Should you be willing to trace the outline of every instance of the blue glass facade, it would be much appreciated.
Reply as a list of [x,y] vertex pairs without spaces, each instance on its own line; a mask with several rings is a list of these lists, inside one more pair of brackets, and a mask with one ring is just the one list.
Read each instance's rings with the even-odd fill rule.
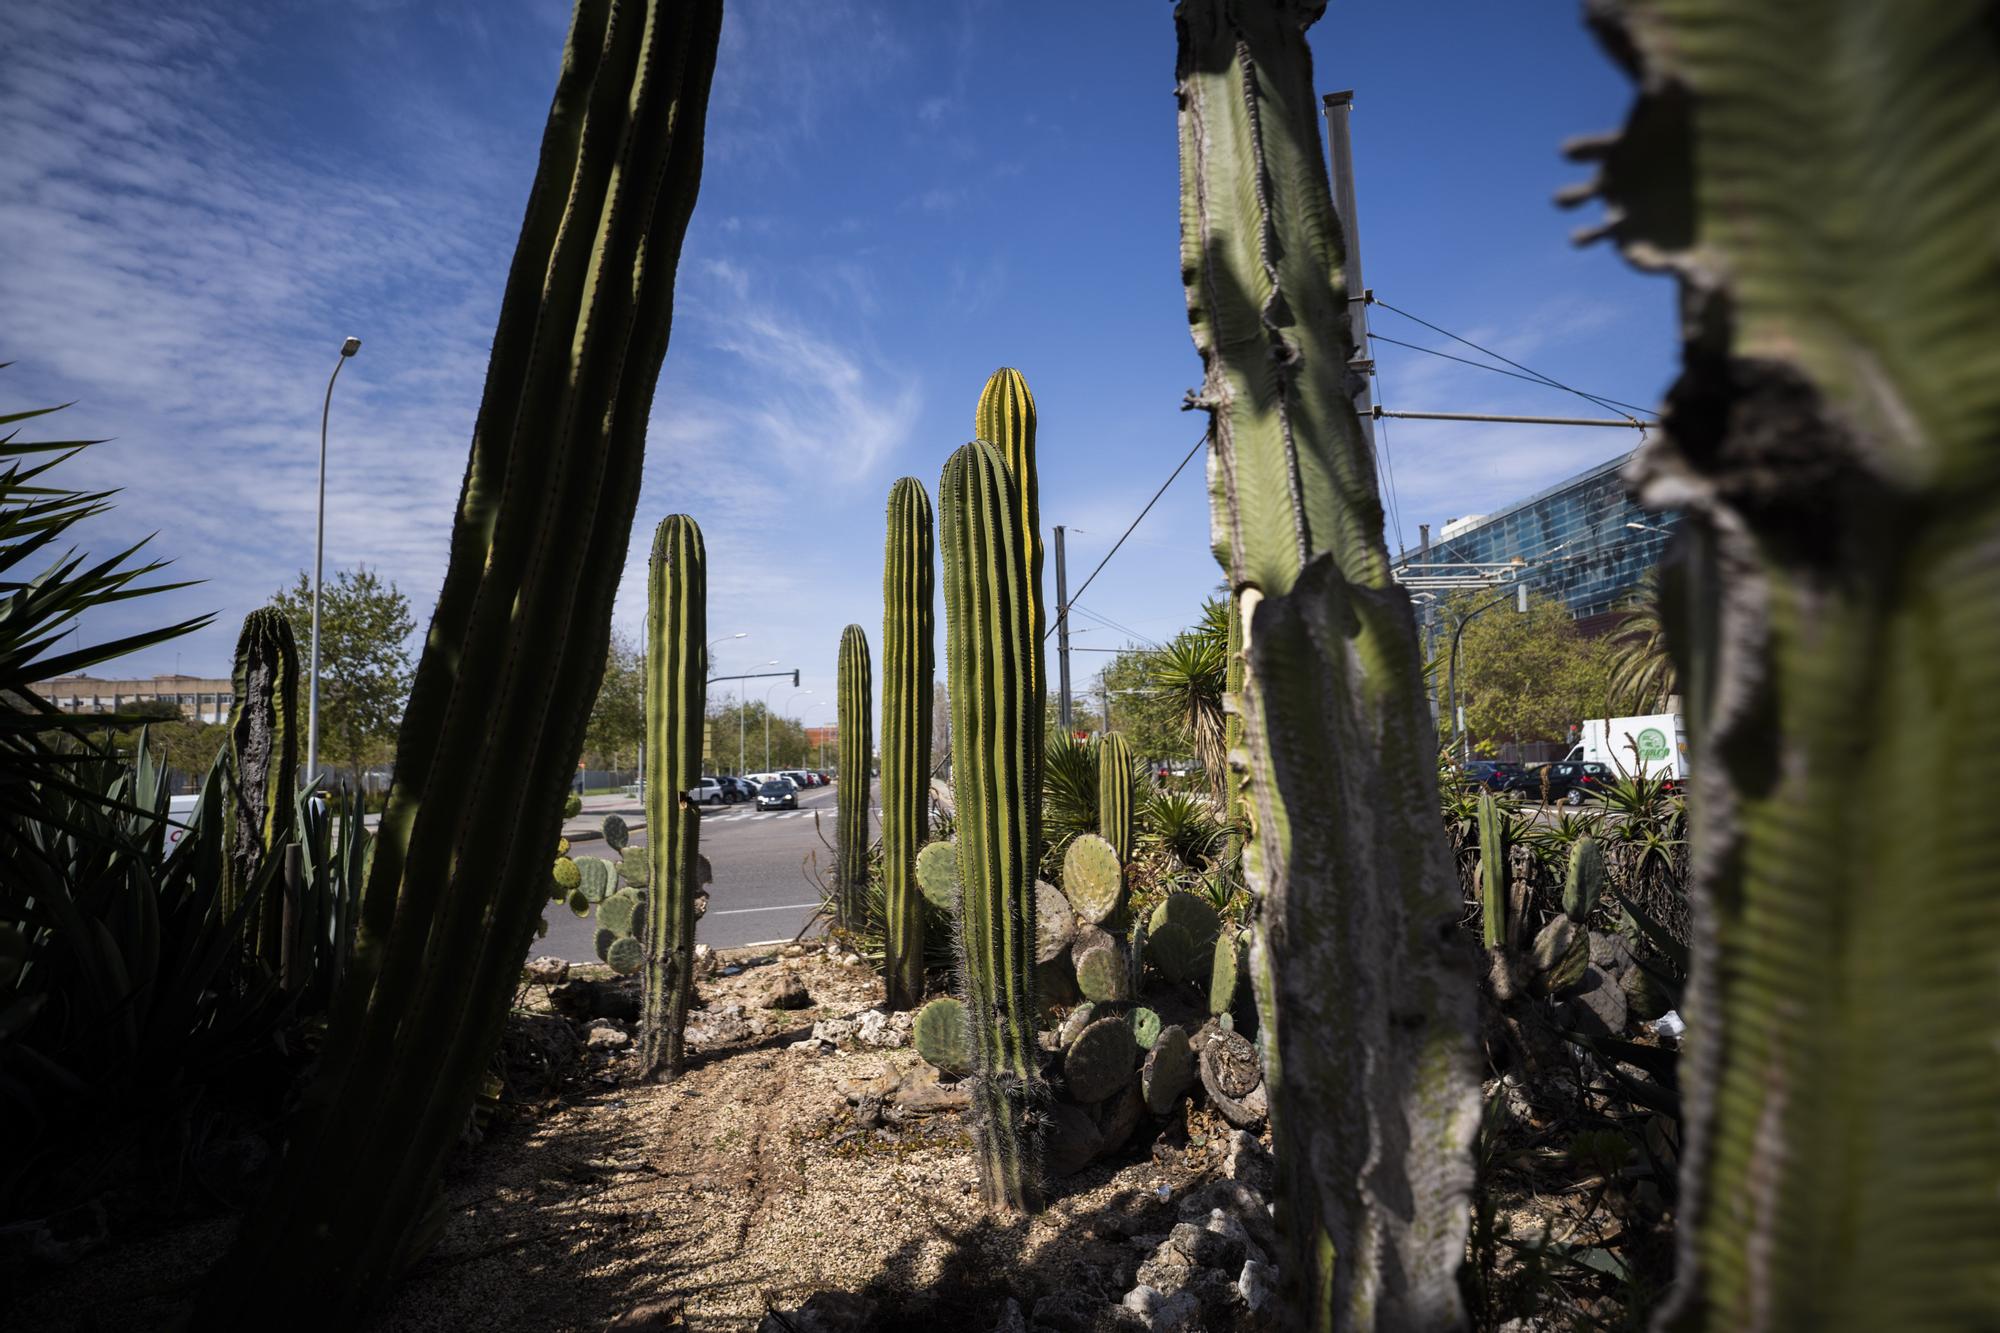
[[[1644,510],[1628,496],[1619,476],[1629,452],[1479,519],[1477,523],[1446,538],[1433,537],[1428,562],[1501,563],[1521,558],[1533,566],[1522,580],[1536,591],[1561,599],[1578,619],[1615,610],[1625,594],[1661,556],[1678,513]],[[1402,556],[1413,564],[1423,560],[1412,550]],[[1646,525],[1651,531],[1628,527],[1632,522]]]

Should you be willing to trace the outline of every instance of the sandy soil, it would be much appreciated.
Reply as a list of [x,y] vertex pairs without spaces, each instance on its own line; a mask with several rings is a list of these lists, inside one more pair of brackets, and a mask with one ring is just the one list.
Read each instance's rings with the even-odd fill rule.
[[[819,1018],[847,1017],[879,1000],[879,985],[866,970],[819,955],[770,961],[700,987],[710,1013],[751,996],[780,967],[797,971],[813,1007],[788,1011],[745,1009],[752,1031],[694,1053],[689,1071],[672,1085],[635,1082],[630,1051],[595,1051],[497,1113],[482,1144],[461,1155],[446,1178],[451,1221],[437,1247],[409,1273],[371,1327],[384,1333],[463,1329],[549,1332],[619,1328],[753,1329],[768,1308],[793,1308],[823,1288],[862,1293],[877,1306],[870,1327],[990,1329],[1009,1294],[1030,1310],[1037,1298],[1067,1292],[1085,1307],[1117,1302],[1142,1255],[1126,1238],[1171,1227],[1171,1201],[1215,1171],[1227,1127],[1203,1112],[1060,1184],[1049,1210],[1033,1219],[988,1215],[978,1204],[969,1135],[959,1113],[950,1109],[863,1129],[841,1085],[920,1064],[909,1048],[826,1052],[792,1049]],[[234,1223],[226,1218],[107,1248],[58,1275],[9,1318],[10,1327],[88,1330],[169,1327]],[[527,994],[524,1007],[547,1012],[546,991]]]

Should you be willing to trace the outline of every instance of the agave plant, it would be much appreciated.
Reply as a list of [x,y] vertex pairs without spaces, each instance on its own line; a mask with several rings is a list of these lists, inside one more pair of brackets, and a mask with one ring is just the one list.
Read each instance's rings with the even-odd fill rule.
[[1206,798],[1186,792],[1155,790],[1143,802],[1141,843],[1168,851],[1184,868],[1197,871],[1208,869],[1220,859],[1229,839],[1229,826],[1217,817],[1214,806]]
[[[80,524],[109,510],[115,490],[76,491],[56,482],[52,472],[99,440],[22,441],[19,424],[51,415],[58,407],[0,414],[0,859],[8,859],[7,842],[20,833],[14,819],[48,817],[44,795],[59,790],[78,796],[104,791],[102,784],[74,782],[68,775],[96,751],[85,738],[86,719],[60,712],[32,690],[35,680],[72,673],[158,644],[207,625],[213,617],[204,616],[94,644],[57,650],[82,614],[111,603],[182,587],[189,583],[147,583],[167,562],[136,560],[144,540],[95,562],[65,542]],[[137,719],[88,715],[89,727]]]
[[1092,746],[1059,729],[1049,734],[1044,758],[1042,827],[1046,850],[1042,859],[1045,867],[1059,866],[1069,842],[1081,833],[1098,830],[1098,779],[1097,758]]

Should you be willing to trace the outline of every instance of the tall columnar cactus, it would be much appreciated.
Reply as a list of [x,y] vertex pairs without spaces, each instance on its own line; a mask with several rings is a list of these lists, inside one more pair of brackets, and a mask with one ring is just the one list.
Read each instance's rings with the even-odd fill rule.
[[2000,212],[2000,32],[1991,0],[1831,0],[1804,7],[1759,0],[1628,0],[1593,7],[1609,49],[1641,88],[1624,136],[1578,146],[1603,163],[1593,191],[1607,201],[1606,234],[1641,268],[1678,277],[1684,368],[1627,476],[1644,502],[1685,514],[1667,616],[1696,767],[1691,807],[1695,912],[1686,1045],[1677,1291],[1660,1329],[1959,1329],[2000,1325],[2000,832],[1989,775],[2000,734]]
[[1099,832],[1114,849],[1121,864],[1131,861],[1133,846],[1134,762],[1130,746],[1122,735],[1111,733],[1103,737],[1098,746],[1098,791]]
[[987,1201],[1026,1211],[1040,1206],[1035,1109],[1046,1094],[1038,1078],[1035,1026],[1036,871],[1040,838],[1040,805],[1031,758],[1044,721],[1031,664],[1041,653],[1030,603],[1026,533],[1020,523],[1013,480],[999,451],[977,441],[956,451],[945,465],[940,489],[939,528],[947,620],[948,689],[952,710],[960,901],[958,943],[975,1074],[974,1105],[983,1192]]
[[[228,828],[221,905],[225,914],[234,915],[264,862],[288,836],[292,826],[298,783],[298,652],[292,628],[282,612],[265,607],[246,616],[237,646],[232,675],[234,697],[228,725]],[[283,903],[269,901],[256,905],[245,931],[247,949],[275,971],[281,960]]]
[[705,545],[698,525],[686,515],[674,514],[661,521],[655,535],[649,568],[645,663],[647,860],[650,896],[647,914],[639,1060],[641,1076],[675,1077],[681,1072],[684,1026],[692,995],[698,880],[699,812],[683,795],[700,781],[707,680]]
[[872,757],[872,671],[868,644],[862,627],[851,623],[842,632],[837,663],[839,784],[836,815],[836,876],[839,924],[850,929],[859,926],[866,892],[868,835]]
[[895,482],[889,494],[884,566],[882,793],[882,823],[885,930],[884,979],[890,1009],[911,1008],[922,1000],[924,985],[923,899],[916,877],[916,859],[928,833],[931,748],[931,695],[935,668],[933,572],[933,514],[923,483],[907,476]]
[[[1027,570],[1027,605],[1035,643],[1041,644],[1045,630],[1045,610],[1042,591],[1043,551],[1039,522],[1039,497],[1036,453],[1037,409],[1025,377],[1015,368],[1002,368],[994,372],[983,387],[975,414],[975,438],[993,445],[1002,455],[1012,482],[1019,536]],[[1046,698],[1045,662],[1038,648],[1026,665],[1036,699]],[[1031,759],[1034,791],[1040,792],[1043,766],[1044,735],[1039,725],[1032,742]]]
[[337,996],[315,1086],[268,1196],[241,1227],[233,1254],[216,1268],[194,1322],[207,1328],[265,1325],[279,1309],[295,1328],[349,1328],[430,1233],[419,1222],[478,1092],[549,885],[549,852],[606,656],[613,597],[627,550],[654,390],[669,333],[678,254],[700,177],[703,124],[721,21],[720,0],[578,0],[517,250],[508,277],[442,586],[399,735],[393,792],[376,838],[352,965]]
[[1242,699],[1250,823],[1245,872],[1258,898],[1252,960],[1279,1162],[1289,1327],[1304,1329],[1439,1328],[1463,1321],[1455,1274],[1463,1260],[1478,1096],[1474,1076],[1472,959],[1451,949],[1455,881],[1435,816],[1435,751],[1412,609],[1390,577],[1373,461],[1348,393],[1350,343],[1340,248],[1318,128],[1319,108],[1304,31],[1324,7],[1309,0],[1183,0],[1176,10],[1182,180],[1182,266],[1193,336],[1207,372],[1193,404],[1210,412],[1214,541],[1242,622]]
[[1508,884],[1507,817],[1492,794],[1484,793],[1478,799],[1476,819],[1479,857],[1479,883],[1483,946],[1489,950],[1500,948],[1506,942],[1506,917]]

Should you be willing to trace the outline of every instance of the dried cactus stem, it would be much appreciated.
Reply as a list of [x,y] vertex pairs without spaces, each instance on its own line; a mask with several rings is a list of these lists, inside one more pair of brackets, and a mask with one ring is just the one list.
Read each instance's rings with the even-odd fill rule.
[[[656,530],[649,567],[646,660],[647,861],[650,910],[646,912],[639,1064],[641,1077],[674,1078],[682,1071],[685,1023],[692,997],[698,875],[699,812],[682,797],[700,778],[706,697],[706,586],[705,545],[698,525],[684,514],[666,516]],[[615,967],[632,957],[628,950],[613,961]]]
[[[280,611],[265,607],[247,615],[238,641],[232,675],[234,697],[228,725],[228,827],[221,905],[226,920],[237,912],[265,861],[290,837],[298,782],[298,653],[292,627]],[[274,971],[279,970],[284,940],[282,904],[269,902],[252,906],[245,931],[246,951]]]
[[943,469],[939,511],[954,738],[960,896],[958,943],[975,1075],[974,1106],[983,1196],[989,1203],[1027,1212],[1041,1206],[1037,1128],[1045,1090],[1038,1077],[1034,977],[1037,936],[1035,876],[1041,837],[1034,741],[1042,734],[1043,706],[1029,665],[1041,653],[1029,598],[1029,560],[1010,476],[1002,456],[990,445],[975,442],[956,451]]
[[931,702],[934,671],[933,518],[929,497],[918,479],[906,477],[894,482],[889,495],[884,566],[882,793],[882,830],[885,921],[883,970],[887,1005],[891,1010],[912,1008],[922,1000],[924,987],[924,941],[922,892],[917,882],[917,859],[929,832],[929,778],[931,758]]

